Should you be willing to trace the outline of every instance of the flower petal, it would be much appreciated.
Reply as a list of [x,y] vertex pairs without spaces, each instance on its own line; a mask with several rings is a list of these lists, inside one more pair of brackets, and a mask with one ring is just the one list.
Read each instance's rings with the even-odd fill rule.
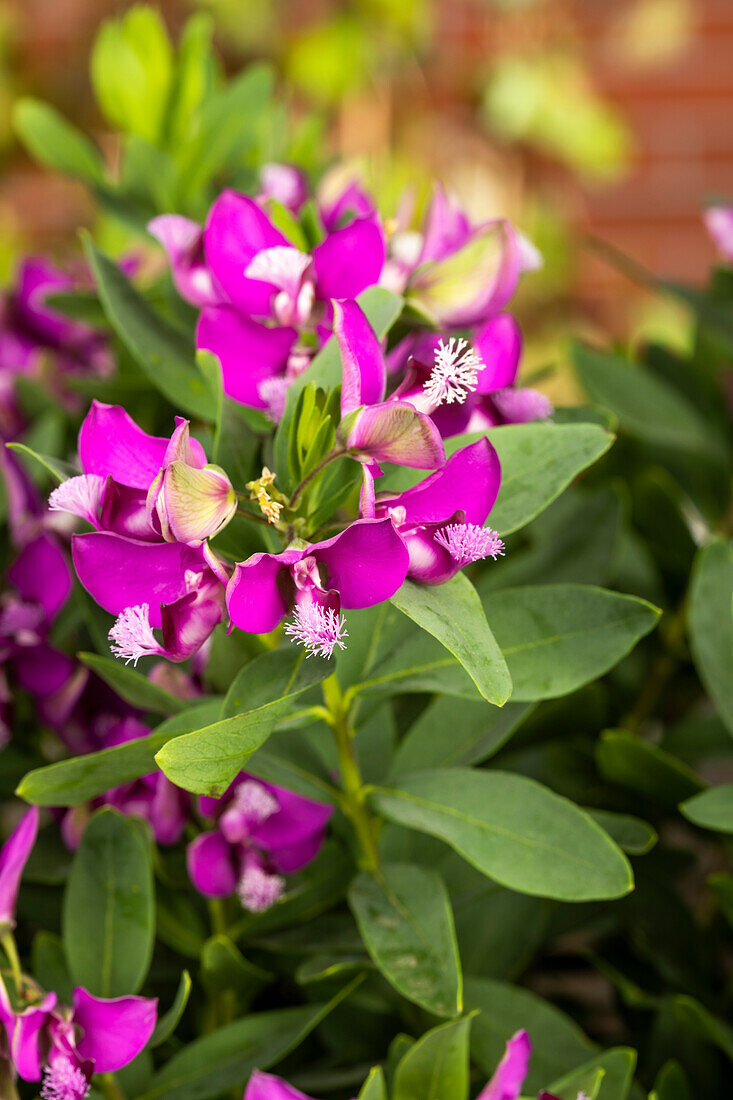
[[188,872],[192,882],[198,892],[207,897],[226,897],[234,893],[237,885],[237,875],[231,847],[221,833],[217,831],[202,834],[189,844],[187,850],[187,862]]
[[345,299],[356,298],[364,289],[377,283],[383,267],[385,258],[385,245],[383,232],[373,218],[361,218],[329,234],[313,251],[318,296],[322,299]]
[[249,1079],[244,1095],[243,1100],[311,1100],[307,1096],[280,1078],[254,1069]]
[[142,430],[122,407],[109,405],[94,400],[79,432],[79,457],[84,474],[111,475],[118,483],[134,488],[147,489],[163,462],[168,443],[167,439],[151,436]]
[[363,311],[354,300],[333,301],[334,319],[334,334],[337,341],[341,358],[343,378],[341,400],[341,411],[342,417],[362,405],[371,405],[383,401],[386,385],[386,364],[381,346]]
[[727,260],[733,260],[733,206],[711,206],[704,212],[704,219],[706,227],[721,255]]
[[476,1100],[518,1100],[527,1074],[531,1052],[531,1044],[527,1032],[522,1030],[517,1032],[507,1041],[505,1053],[489,1083],[479,1095]]
[[500,487],[501,471],[498,455],[489,440],[484,438],[459,450],[449,458],[445,466],[414,487],[396,495],[379,499],[377,503],[378,512],[384,515],[387,508],[404,507],[406,526],[430,522],[445,521],[457,510],[465,511],[465,522],[482,525],[493,507]]
[[179,662],[188,659],[198,651],[222,619],[224,609],[225,591],[219,580],[208,569],[194,590],[172,603],[161,605],[161,618],[166,654],[170,660]]
[[70,594],[72,585],[72,576],[65,557],[58,543],[51,535],[42,534],[27,545],[7,571],[7,576],[10,583],[25,601],[34,602],[42,606],[47,619],[51,620],[61,608]]
[[226,597],[227,609],[234,625],[248,633],[268,633],[276,627],[288,612],[289,605],[277,581],[289,564],[305,556],[305,551],[287,551],[281,555],[262,553],[253,554],[245,562],[237,563],[227,588]]
[[406,577],[409,560],[407,551],[389,519],[356,520],[345,530],[331,539],[311,547],[308,551],[327,567],[329,588],[338,590],[343,608],[364,608],[386,600],[396,592]]
[[11,1059],[20,1077],[27,1081],[36,1081],[41,1079],[42,1071],[42,1061],[39,1046],[40,1033],[47,1023],[51,1012],[56,1005],[56,993],[48,993],[38,1006],[26,1009],[16,1016],[10,1047]]
[[36,840],[39,821],[39,812],[37,807],[31,807],[24,815],[0,851],[0,924],[14,924],[15,909],[22,873]]
[[233,304],[247,316],[267,316],[270,312],[273,286],[266,282],[245,278],[244,271],[258,251],[280,245],[290,246],[291,242],[273,225],[263,210],[250,198],[231,190],[225,190],[214,203],[209,213],[204,233],[204,244],[206,261],[216,281]]
[[364,406],[357,414],[349,429],[346,443],[347,449],[360,458],[367,458],[378,463],[388,462],[419,469],[433,469],[445,465],[445,449],[440,433],[430,417],[417,411],[409,402],[391,400],[380,404]]
[[221,297],[214,286],[211,274],[207,266],[203,246],[203,229],[195,222],[176,214],[160,215],[148,223],[148,232],[161,243],[168,256],[173,282],[181,296],[194,306],[201,307],[217,303]]
[[245,318],[229,307],[209,307],[201,313],[196,332],[197,348],[208,350],[218,357],[221,363],[224,391],[231,398],[251,407],[266,408],[268,403],[259,393],[260,384],[267,379],[284,374],[290,352],[297,338],[297,331],[291,327],[268,327]]
[[473,345],[484,365],[478,376],[477,392],[485,394],[513,384],[516,376],[522,349],[522,337],[520,329],[512,314],[502,313],[491,319],[475,334]]
[[471,235],[471,224],[454,196],[448,196],[444,186],[437,184],[425,220],[423,246],[417,263],[423,263],[430,260],[439,260],[451,254],[464,245]]
[[265,787],[276,797],[279,809],[256,827],[252,834],[254,840],[266,850],[273,860],[276,870],[282,874],[292,874],[314,859],[324,838],[326,826],[333,812],[333,807],[265,782]]
[[81,1027],[83,1033],[77,1044],[78,1053],[84,1059],[94,1060],[94,1073],[115,1072],[130,1063],[147,1044],[155,1027],[157,1016],[157,1000],[136,996],[125,996],[113,999],[96,998],[80,986],[73,991],[74,1022]]

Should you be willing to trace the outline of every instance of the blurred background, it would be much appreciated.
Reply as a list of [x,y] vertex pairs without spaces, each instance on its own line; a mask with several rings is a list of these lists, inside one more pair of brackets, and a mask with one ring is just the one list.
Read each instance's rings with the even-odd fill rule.
[[[256,58],[274,61],[291,113],[309,122],[307,132],[327,163],[338,158],[367,178],[388,214],[406,186],[423,199],[435,174],[456,190],[476,218],[507,213],[535,240],[546,258],[545,269],[525,283],[523,310],[531,315],[529,360],[536,367],[553,358],[561,332],[619,335],[661,336],[684,343],[689,329],[681,308],[643,291],[588,246],[588,237],[602,239],[659,274],[701,281],[714,256],[699,215],[704,202],[733,195],[733,2],[727,0],[160,0],[159,8],[174,39],[192,10],[211,12],[216,44],[229,72]],[[9,117],[19,94],[32,94],[51,102],[106,148],[107,127],[95,104],[90,85],[89,53],[102,21],[124,13],[132,5],[116,0],[0,0],[0,277],[9,279],[18,253],[29,249],[61,254],[74,247],[76,228],[94,217],[85,189],[35,167],[14,139]]]

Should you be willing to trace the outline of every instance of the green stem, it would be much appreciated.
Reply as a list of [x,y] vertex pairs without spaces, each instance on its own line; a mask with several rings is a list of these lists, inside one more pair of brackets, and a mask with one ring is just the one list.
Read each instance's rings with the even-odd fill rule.
[[335,448],[304,478],[296,488],[289,502],[288,508],[293,511],[300,495],[310,482],[324,469],[332,462],[346,453],[344,449]]
[[15,942],[14,937],[11,931],[5,931],[0,938],[0,945],[7,956],[16,990],[19,997],[22,991],[23,981],[20,961]]
[[108,1073],[97,1076],[96,1081],[107,1100],[126,1100],[125,1094],[111,1073]]
[[332,729],[338,755],[342,784],[341,806],[353,825],[359,853],[359,864],[364,869],[376,871],[379,865],[374,823],[366,805],[366,792],[353,748],[352,736],[348,721],[348,708],[334,673],[321,685],[328,715],[327,720]]

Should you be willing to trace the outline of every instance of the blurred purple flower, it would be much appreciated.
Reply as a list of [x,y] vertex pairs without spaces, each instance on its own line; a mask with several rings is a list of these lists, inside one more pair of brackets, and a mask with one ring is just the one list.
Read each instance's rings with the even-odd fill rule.
[[15,927],[15,911],[22,874],[35,842],[38,830],[39,812],[36,806],[27,810],[10,836],[0,850],[0,931]]
[[244,1093],[243,1100],[309,1100],[311,1099],[282,1079],[255,1069],[250,1077]]
[[237,893],[243,907],[252,912],[262,912],[276,902],[285,889],[284,876],[292,874],[314,860],[321,846],[332,808],[289,791],[241,773],[221,799],[200,797],[199,812],[216,826],[214,830],[202,834],[188,846],[187,860],[190,877],[197,890],[205,896],[224,897]]
[[375,520],[359,519],[331,539],[299,548],[291,547],[279,554],[256,553],[237,565],[227,588],[227,608],[235,626],[250,633],[268,633],[293,611],[294,619],[286,630],[309,651],[329,657],[335,647],[344,648],[341,608],[365,608],[390,598],[404,582],[409,560],[407,551],[389,518]]
[[256,200],[261,204],[269,200],[274,200],[279,203],[294,215],[298,215],[309,194],[308,182],[303,172],[294,165],[279,163],[266,163],[260,170],[260,190]]
[[706,227],[716,247],[725,260],[733,263],[733,206],[719,206],[708,207],[703,216]]
[[518,1100],[528,1071],[531,1052],[531,1044],[527,1031],[519,1030],[507,1041],[505,1054],[491,1079],[479,1095],[476,1100]]

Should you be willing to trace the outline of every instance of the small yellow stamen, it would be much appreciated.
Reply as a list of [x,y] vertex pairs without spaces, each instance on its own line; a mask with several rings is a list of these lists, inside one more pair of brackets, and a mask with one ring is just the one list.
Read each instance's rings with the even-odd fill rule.
[[264,466],[260,478],[246,484],[246,488],[250,491],[250,499],[256,501],[261,511],[270,524],[278,524],[283,504],[274,499],[267,490],[274,482],[277,475]]

